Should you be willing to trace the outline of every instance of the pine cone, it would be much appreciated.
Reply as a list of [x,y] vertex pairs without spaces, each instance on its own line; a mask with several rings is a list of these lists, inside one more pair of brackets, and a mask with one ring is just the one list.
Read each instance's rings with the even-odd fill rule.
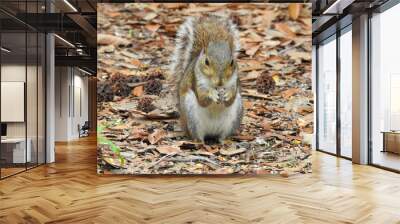
[[111,82],[107,80],[105,81],[100,81],[99,79],[97,89],[97,101],[100,102],[108,102],[113,100],[114,92],[113,94],[112,88],[112,84]]
[[144,87],[146,93],[148,94],[155,95],[159,95],[161,93],[162,87],[162,82],[160,80],[156,79],[155,79],[147,82]]
[[152,98],[148,97],[145,97],[141,98],[138,102],[137,109],[147,113],[155,109],[155,106],[152,104],[153,100]]
[[257,78],[256,83],[257,91],[264,94],[268,94],[272,92],[273,91],[275,87],[275,83],[271,76],[268,72],[264,72]]
[[149,74],[148,75],[143,77],[143,81],[155,80],[156,79],[165,80],[165,77],[161,69],[156,69],[154,70]]

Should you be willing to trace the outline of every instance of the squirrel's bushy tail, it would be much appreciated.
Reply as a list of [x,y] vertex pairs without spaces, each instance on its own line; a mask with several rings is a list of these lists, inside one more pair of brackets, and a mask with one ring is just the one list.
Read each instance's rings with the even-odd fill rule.
[[[185,70],[190,63],[193,58],[192,54],[194,50],[193,48],[196,36],[195,29],[196,26],[199,22],[199,18],[195,17],[188,17],[182,25],[178,29],[175,41],[175,48],[173,54],[172,54],[170,70],[173,75],[179,79],[183,74]],[[239,33],[236,26],[230,19],[223,17],[215,15],[208,15],[209,18],[213,17],[217,21],[222,23],[220,24],[226,27],[226,28],[232,36],[234,41],[234,57],[240,49]]]
[[175,48],[171,60],[171,65],[170,69],[172,74],[178,78],[182,76],[186,68],[189,64],[191,59],[191,54],[193,46],[194,40],[194,23],[195,17],[189,17],[179,28],[176,35],[175,44]]

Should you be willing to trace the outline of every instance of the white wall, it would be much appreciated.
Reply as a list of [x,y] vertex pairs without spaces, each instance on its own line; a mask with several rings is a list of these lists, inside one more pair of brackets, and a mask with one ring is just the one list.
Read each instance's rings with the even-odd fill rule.
[[55,141],[68,141],[79,138],[78,125],[83,125],[85,121],[88,121],[88,78],[84,76],[84,74],[75,68],[69,67],[56,67],[56,80],[55,84],[56,88],[55,95]]

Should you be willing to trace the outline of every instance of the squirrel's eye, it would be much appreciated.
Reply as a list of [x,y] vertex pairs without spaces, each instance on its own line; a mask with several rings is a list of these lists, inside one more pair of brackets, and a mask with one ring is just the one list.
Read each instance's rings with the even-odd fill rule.
[[207,58],[205,59],[205,63],[208,67],[209,66],[209,62]]

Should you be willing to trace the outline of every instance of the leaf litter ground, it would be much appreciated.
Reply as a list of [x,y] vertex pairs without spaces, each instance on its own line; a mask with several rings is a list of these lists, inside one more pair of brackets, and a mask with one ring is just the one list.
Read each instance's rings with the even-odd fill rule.
[[[124,4],[98,4],[98,173],[110,174],[279,174],[283,176],[311,172],[311,164],[310,160],[313,125],[313,101],[311,75],[311,4],[187,4],[177,3],[165,4],[151,3],[143,4]],[[169,58],[174,48],[174,39],[177,29],[187,16],[197,16],[206,13],[228,14],[238,26],[240,33],[241,49],[238,59],[243,99],[245,110],[241,126],[237,134],[220,145],[206,145],[191,141],[182,131],[178,119],[175,78],[168,72]]]

